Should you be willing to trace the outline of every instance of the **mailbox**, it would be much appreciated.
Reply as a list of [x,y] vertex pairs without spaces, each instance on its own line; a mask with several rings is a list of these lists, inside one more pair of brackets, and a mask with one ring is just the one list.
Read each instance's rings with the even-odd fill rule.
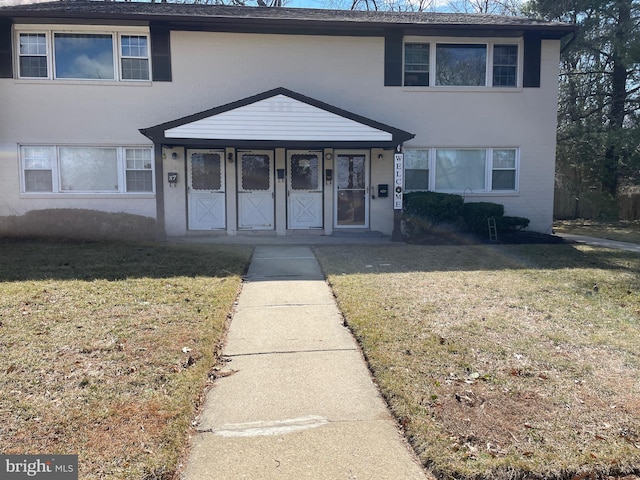
[[378,184],[378,197],[381,198],[388,197],[389,193],[389,185],[387,184]]

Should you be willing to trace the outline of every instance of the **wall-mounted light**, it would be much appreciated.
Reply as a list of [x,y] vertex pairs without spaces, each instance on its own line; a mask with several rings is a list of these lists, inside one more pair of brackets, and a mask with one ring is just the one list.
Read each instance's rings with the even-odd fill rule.
[[325,174],[325,180],[326,184],[331,184],[332,182],[333,174],[333,170],[331,169],[326,169]]
[[177,152],[173,152],[171,156],[173,160],[175,160],[179,157],[178,156]]
[[229,152],[227,155],[227,160],[229,163],[233,163],[234,160],[234,156],[232,152]]
[[277,178],[279,182],[284,182],[285,178],[285,169],[277,169]]
[[383,159],[383,154],[381,153],[379,153],[377,158],[380,160]]

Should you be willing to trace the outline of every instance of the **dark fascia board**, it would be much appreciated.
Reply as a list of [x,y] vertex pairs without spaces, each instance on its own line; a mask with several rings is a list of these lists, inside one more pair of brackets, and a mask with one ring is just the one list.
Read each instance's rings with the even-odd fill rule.
[[147,25],[154,22],[162,22],[177,30],[195,30],[228,31],[259,33],[281,33],[368,36],[377,36],[389,28],[407,29],[419,35],[442,34],[467,36],[470,29],[486,37],[488,31],[502,34],[508,32],[537,31],[543,38],[558,39],[575,31],[574,25],[516,17],[470,14],[403,12],[378,12],[292,8],[278,8],[244,7],[217,5],[77,0],[62,0],[62,1],[0,7],[0,17],[9,17],[16,23],[48,23],[125,24]]
[[[166,130],[255,103],[259,101],[279,95],[283,95],[348,119],[392,134],[392,142],[348,142],[349,147],[356,144],[360,146],[388,148],[401,144],[413,138],[415,134],[384,124],[287,89],[280,87],[253,96],[168,122],[147,128],[140,129],[141,133],[156,143],[171,144],[187,144],[191,142],[195,143],[204,141],[197,139],[185,139],[167,138],[163,135]],[[245,141],[246,146],[266,145],[281,146],[306,146],[310,148],[327,146],[327,142],[317,142],[313,145],[308,142],[276,141]],[[229,146],[229,144],[238,145],[242,142],[221,139],[205,141],[209,146],[216,144]]]

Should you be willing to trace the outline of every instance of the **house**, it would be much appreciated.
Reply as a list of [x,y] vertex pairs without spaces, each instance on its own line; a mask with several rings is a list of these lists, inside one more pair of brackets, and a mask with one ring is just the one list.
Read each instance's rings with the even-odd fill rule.
[[531,231],[549,232],[552,225],[556,119],[560,39],[574,30],[570,25],[527,19],[486,15],[345,11],[187,4],[66,0],[0,7],[0,218],[46,209],[49,216],[70,209],[129,214],[155,220],[159,236],[234,235],[257,231],[275,235],[302,233],[330,235],[338,231],[395,233],[402,191],[427,190],[458,193],[468,201],[489,201],[503,204],[507,215],[529,217]]

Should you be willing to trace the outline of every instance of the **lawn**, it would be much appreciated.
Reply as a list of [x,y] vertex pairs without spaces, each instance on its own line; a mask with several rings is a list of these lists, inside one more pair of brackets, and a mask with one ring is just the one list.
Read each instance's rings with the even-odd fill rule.
[[236,298],[251,251],[246,247],[201,245],[179,246],[148,244],[86,243],[52,243],[32,241],[0,241],[0,452],[7,454],[78,454],[80,479],[171,480],[184,454],[192,422],[208,382],[215,376],[213,372],[229,313]]
[[640,243],[640,221],[628,221],[606,222],[590,220],[577,219],[579,220],[567,220],[554,222],[554,231],[557,233],[564,233],[590,236],[618,241],[634,243]]
[[375,247],[315,247],[316,253],[334,291],[346,321],[360,343],[376,381],[424,465],[442,479],[581,479],[607,476],[640,475],[640,256],[632,253],[568,245],[419,246],[412,244]]

